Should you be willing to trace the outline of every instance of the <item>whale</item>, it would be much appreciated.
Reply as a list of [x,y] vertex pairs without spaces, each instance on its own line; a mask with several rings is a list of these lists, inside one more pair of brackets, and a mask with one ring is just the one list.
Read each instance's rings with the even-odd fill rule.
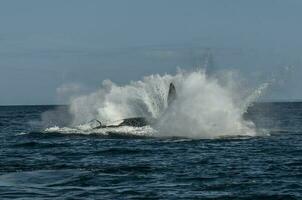
[[[155,119],[148,119],[144,117],[130,117],[132,118],[127,118],[111,122],[112,123],[107,123],[105,124],[100,121],[96,119],[94,120],[99,124],[93,129],[111,128],[115,128],[125,126],[137,127],[141,127],[149,125],[151,125],[154,123]],[[168,108],[174,102],[177,96],[175,85],[171,82],[169,86],[167,101]]]

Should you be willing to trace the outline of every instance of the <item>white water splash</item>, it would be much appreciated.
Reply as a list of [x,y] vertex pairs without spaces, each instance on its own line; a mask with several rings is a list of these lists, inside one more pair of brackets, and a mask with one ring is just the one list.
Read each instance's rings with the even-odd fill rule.
[[[232,84],[222,85],[217,77],[208,78],[203,70],[189,73],[183,72],[179,72],[175,76],[169,75],[153,75],[146,77],[141,81],[133,81],[129,84],[124,86],[119,86],[112,82],[107,80],[103,82],[101,89],[89,95],[77,97],[72,100],[70,106],[70,112],[73,117],[71,127],[77,128],[63,128],[53,127],[45,131],[84,133],[99,132],[103,134],[110,132],[127,132],[127,134],[134,134],[147,135],[159,137],[174,137],[201,138],[214,138],[228,136],[252,136],[256,135],[255,127],[253,122],[243,119],[243,114],[247,108],[262,92],[267,86],[262,86],[246,98],[241,97],[242,92],[228,86],[237,84],[231,79],[227,80]],[[152,126],[136,128],[130,127],[106,128],[108,129],[91,130],[91,126],[86,122],[93,119],[97,119],[103,122],[108,122],[131,117],[135,117],[156,118],[156,123]],[[167,106],[167,97],[169,85],[173,81],[177,91],[177,98],[169,108]]]
[[161,131],[161,134],[169,136],[182,136],[194,138],[214,138],[224,136],[246,135],[250,136],[254,136],[256,133],[254,129],[254,124],[243,119],[241,107],[234,102],[234,97],[239,95],[219,84],[217,80],[207,78],[206,74],[202,72],[195,72],[181,76],[181,77],[176,86],[178,89],[178,98],[170,108],[166,112],[158,123],[158,127]]
[[156,131],[151,127],[150,126],[140,127],[136,127],[124,126],[113,128],[92,129],[91,128],[91,127],[84,125],[79,125],[81,126],[73,127],[60,127],[56,126],[48,128],[44,130],[44,133],[52,133],[73,134],[82,134],[87,135],[96,134],[104,136],[106,136],[114,134],[121,136],[132,136],[147,137],[151,137],[155,136]]
[[100,90],[86,96],[81,96],[72,100],[70,106],[70,111],[73,116],[73,125],[78,125],[93,119],[97,119],[103,122],[107,122],[114,121],[126,118],[135,117],[158,118],[161,113],[167,106],[166,100],[167,98],[168,85],[174,77],[167,75],[163,76],[153,75],[144,78],[142,81],[132,82],[128,85],[123,86],[119,86],[108,80],[104,81]]

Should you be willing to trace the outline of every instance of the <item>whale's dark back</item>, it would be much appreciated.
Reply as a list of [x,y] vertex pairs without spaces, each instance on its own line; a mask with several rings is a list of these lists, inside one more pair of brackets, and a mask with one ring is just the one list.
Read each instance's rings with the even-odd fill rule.
[[117,126],[127,126],[140,127],[148,125],[148,123],[146,119],[142,117],[137,117],[133,118],[130,118],[124,119],[122,123]]

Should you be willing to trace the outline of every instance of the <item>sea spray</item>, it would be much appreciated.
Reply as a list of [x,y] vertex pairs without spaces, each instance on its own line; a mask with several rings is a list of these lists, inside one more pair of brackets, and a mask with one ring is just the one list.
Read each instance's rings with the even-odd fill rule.
[[70,112],[73,116],[73,121],[72,125],[78,125],[87,122],[88,120],[97,119],[103,122],[110,122],[126,118],[135,117],[158,118],[162,112],[167,106],[167,97],[168,85],[175,77],[168,75],[161,76],[159,75],[152,75],[147,77],[146,77],[141,81],[133,81],[129,84],[124,86],[119,86],[109,80],[104,80],[101,89],[91,94],[78,97],[72,100],[70,106]]
[[[152,124],[153,132],[148,126],[148,134],[160,137],[176,137],[203,138],[215,138],[225,136],[246,135],[251,136],[256,135],[255,127],[253,122],[245,120],[242,115],[246,110],[248,105],[255,100],[253,93],[249,98],[243,98],[242,91],[237,90],[229,85],[236,85],[236,81],[229,79],[226,81],[232,84],[221,84],[218,77],[207,77],[206,72],[202,71],[189,72],[181,71],[174,75],[153,75],[145,77],[140,81],[132,81],[128,85],[120,86],[108,80],[104,81],[100,90],[88,95],[80,96],[71,100],[70,107],[70,112],[73,118],[71,126],[75,127],[84,124],[93,119],[97,119],[105,123],[132,117],[144,117],[148,119],[156,119],[155,124]],[[167,98],[169,85],[172,81],[175,85],[177,93],[177,98],[170,107],[167,106]]]
[[207,77],[203,71],[194,72],[186,74],[182,74],[180,79],[177,80],[176,86],[178,93],[178,98],[173,104],[158,121],[157,126],[161,135],[172,136],[198,138],[215,138],[221,136],[244,135],[252,136],[256,134],[254,128],[254,123],[244,120],[242,116],[242,107],[233,100],[241,93],[234,93],[230,88],[224,87],[218,83],[217,79]]

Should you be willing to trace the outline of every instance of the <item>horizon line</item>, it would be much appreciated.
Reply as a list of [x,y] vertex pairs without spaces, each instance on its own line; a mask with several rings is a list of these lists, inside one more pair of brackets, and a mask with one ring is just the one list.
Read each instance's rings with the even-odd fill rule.
[[[69,104],[57,104],[53,103],[55,104],[5,104],[7,105],[3,104],[0,104],[0,107],[10,107],[27,106],[69,106]],[[285,100],[277,99],[275,100],[263,100],[252,102],[253,103],[302,103],[302,99]]]

